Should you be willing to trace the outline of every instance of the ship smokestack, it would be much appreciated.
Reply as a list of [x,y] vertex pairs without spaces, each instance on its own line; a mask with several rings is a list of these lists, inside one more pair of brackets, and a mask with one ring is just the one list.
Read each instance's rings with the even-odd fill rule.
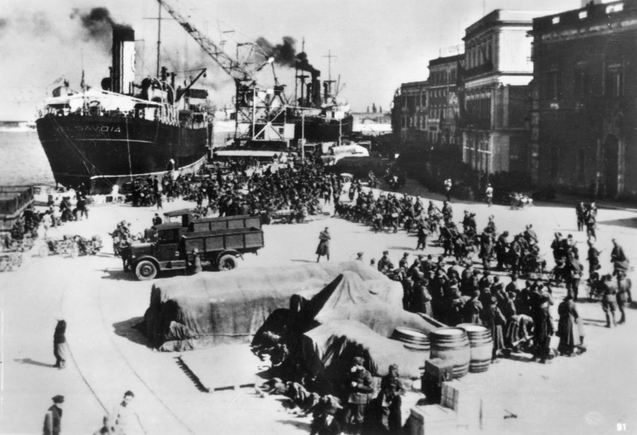
[[113,58],[113,65],[111,87],[113,92],[127,94],[133,94],[133,85],[135,78],[135,37],[134,30],[127,26],[113,24],[113,46],[112,50]]
[[312,74],[311,91],[311,95],[308,95],[309,98],[311,98],[312,104],[316,107],[321,107],[321,85],[319,77],[320,77],[320,71],[315,69],[310,73]]

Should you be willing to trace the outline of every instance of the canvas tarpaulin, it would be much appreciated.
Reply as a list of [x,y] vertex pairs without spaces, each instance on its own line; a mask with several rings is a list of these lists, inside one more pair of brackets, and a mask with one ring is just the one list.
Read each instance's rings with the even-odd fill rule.
[[366,368],[375,376],[386,376],[390,364],[398,364],[401,377],[419,378],[426,359],[429,357],[429,351],[414,351],[406,349],[401,342],[381,336],[360,322],[349,320],[339,320],[330,322],[319,326],[305,333],[302,338],[302,349],[304,364],[311,374],[319,376],[324,376],[335,385],[340,385],[349,371],[354,356],[363,356],[366,362]]
[[201,273],[187,277],[176,277],[160,281],[154,284],[151,291],[150,305],[144,316],[146,333],[154,346],[163,351],[180,351],[206,347],[223,342],[249,342],[252,336],[274,310],[289,306],[290,297],[299,292],[317,293],[343,272],[351,271],[364,281],[383,279],[383,274],[357,261],[339,263],[328,263],[270,268],[241,269],[222,273]]
[[397,326],[403,326],[417,329],[426,333],[439,327],[428,322],[420,316],[403,310],[403,289],[401,284],[385,277],[375,280],[364,281],[356,273],[345,271],[319,292],[299,292],[291,298],[291,310],[298,315],[302,323],[296,322],[302,332],[317,324],[323,324],[338,320],[355,320],[364,324],[376,332],[388,338]]

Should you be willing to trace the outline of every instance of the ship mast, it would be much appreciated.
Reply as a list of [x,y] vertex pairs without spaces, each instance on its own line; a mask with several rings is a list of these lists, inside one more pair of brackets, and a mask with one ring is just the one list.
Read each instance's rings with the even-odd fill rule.
[[158,6],[158,27],[157,48],[157,64],[156,77],[159,77],[160,71],[160,58],[161,36],[161,9],[162,11],[161,3],[159,3]]

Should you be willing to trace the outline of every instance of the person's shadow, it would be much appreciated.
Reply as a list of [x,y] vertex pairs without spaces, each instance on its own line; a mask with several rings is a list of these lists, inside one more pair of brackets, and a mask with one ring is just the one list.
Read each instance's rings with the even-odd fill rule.
[[33,359],[27,358],[23,358],[21,359],[17,359],[13,360],[15,361],[22,364],[28,364],[37,366],[51,368],[55,366],[52,364],[48,364],[32,360]]

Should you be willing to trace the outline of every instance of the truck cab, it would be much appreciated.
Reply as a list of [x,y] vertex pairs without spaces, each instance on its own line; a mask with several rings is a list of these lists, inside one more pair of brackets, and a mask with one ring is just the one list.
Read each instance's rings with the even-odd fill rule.
[[178,269],[182,269],[186,267],[186,259],[179,249],[179,243],[182,237],[188,230],[179,223],[167,223],[153,227],[156,233],[156,241],[152,243],[136,243],[130,246],[129,251],[129,260],[133,266],[133,268],[139,279],[151,279],[155,277],[158,271],[163,270]]

